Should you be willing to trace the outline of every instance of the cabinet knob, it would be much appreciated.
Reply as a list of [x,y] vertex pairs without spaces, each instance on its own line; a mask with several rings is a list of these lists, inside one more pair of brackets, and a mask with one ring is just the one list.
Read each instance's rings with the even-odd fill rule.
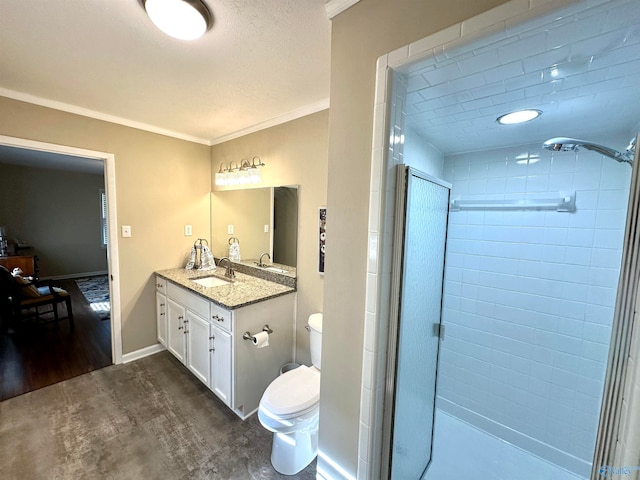
[[160,306],[163,307],[166,305],[163,303],[161,303]]
[[184,318],[185,317],[181,316],[176,317],[179,319],[177,320],[181,320],[184,319]]
[[160,313],[161,316],[166,314],[163,312]]
[[183,329],[184,327],[183,326],[179,326],[178,329]]
[[183,334],[187,334],[188,332],[189,331],[185,329],[183,333]]
[[209,349],[210,352],[214,352],[215,350],[215,348],[213,348]]
[[215,335],[214,337],[213,335],[209,337],[210,341],[212,339],[215,339]]

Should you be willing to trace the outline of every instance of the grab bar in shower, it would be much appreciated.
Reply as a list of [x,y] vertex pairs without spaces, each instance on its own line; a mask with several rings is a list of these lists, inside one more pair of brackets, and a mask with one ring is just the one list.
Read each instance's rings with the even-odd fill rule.
[[450,211],[475,210],[555,210],[559,212],[576,212],[576,191],[569,193],[561,193],[557,197],[510,199],[509,200],[501,199],[494,200],[490,199],[478,199],[464,200],[460,198],[452,199],[450,207]]

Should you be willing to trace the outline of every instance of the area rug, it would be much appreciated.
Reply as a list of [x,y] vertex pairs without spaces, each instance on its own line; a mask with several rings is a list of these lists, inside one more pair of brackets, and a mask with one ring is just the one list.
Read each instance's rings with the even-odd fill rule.
[[110,306],[108,275],[100,275],[98,276],[87,277],[75,279],[76,284],[90,305],[91,309],[96,313],[101,320],[110,320]]

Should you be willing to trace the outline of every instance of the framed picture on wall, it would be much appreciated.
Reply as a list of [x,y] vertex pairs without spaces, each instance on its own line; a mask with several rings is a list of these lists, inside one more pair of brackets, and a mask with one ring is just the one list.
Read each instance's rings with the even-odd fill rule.
[[318,271],[320,274],[324,274],[325,266],[325,253],[326,231],[326,217],[327,207],[320,207],[319,210],[319,256]]

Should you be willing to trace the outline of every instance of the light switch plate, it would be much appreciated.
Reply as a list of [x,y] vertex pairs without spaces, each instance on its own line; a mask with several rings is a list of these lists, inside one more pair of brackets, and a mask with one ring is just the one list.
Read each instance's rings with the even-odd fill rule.
[[122,237],[125,238],[130,238],[132,235],[132,231],[131,226],[127,225],[122,225]]
[[230,224],[228,226],[227,233],[230,234],[234,234],[234,225]]
[[184,235],[187,236],[191,236],[192,234],[192,225],[185,225],[184,230]]
[[269,231],[269,226],[270,225],[266,224],[264,226],[264,233],[268,233]]

